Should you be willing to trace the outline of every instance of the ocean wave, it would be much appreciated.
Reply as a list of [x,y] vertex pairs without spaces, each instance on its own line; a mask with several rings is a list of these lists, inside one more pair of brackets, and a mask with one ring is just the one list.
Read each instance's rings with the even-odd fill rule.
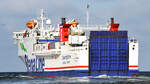
[[127,77],[117,76],[111,76],[103,75],[92,77],[93,76],[79,77],[33,77],[26,75],[28,74],[22,73],[0,73],[0,83],[3,84],[10,84],[8,83],[14,84],[12,83],[17,84],[15,83],[20,84],[31,84],[29,83],[36,84],[57,84],[62,83],[71,84],[69,83],[74,84],[78,84],[76,83],[83,84],[98,84],[96,83],[101,84],[115,84],[113,83],[122,84],[149,84],[150,82],[150,77],[148,76],[143,75],[135,77],[129,77],[125,76]]

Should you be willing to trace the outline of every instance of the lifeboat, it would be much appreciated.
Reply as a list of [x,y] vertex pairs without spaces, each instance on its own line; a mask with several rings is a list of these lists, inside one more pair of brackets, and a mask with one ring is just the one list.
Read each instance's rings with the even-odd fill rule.
[[26,25],[27,27],[31,29],[35,27],[37,24],[38,23],[33,20],[29,21],[26,23]]
[[78,23],[78,22],[74,20],[74,21],[71,22],[72,27],[77,27]]

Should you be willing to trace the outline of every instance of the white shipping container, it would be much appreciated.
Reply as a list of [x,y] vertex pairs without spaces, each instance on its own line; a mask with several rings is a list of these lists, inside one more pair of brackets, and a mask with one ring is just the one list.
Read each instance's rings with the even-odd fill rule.
[[69,39],[69,44],[81,44],[86,40],[86,36],[79,36],[75,35],[77,36],[71,36],[70,34]]
[[129,44],[129,70],[138,70],[138,42],[136,41],[130,41]]

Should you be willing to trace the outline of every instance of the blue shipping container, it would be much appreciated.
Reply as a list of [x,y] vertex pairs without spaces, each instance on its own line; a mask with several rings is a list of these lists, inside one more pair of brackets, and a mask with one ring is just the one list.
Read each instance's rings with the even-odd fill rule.
[[129,48],[128,50],[128,38],[127,31],[91,31],[90,34],[90,55],[89,59],[90,63],[90,68],[89,66],[90,71],[109,71],[107,72],[116,71],[128,71],[128,56],[129,58],[128,52]]

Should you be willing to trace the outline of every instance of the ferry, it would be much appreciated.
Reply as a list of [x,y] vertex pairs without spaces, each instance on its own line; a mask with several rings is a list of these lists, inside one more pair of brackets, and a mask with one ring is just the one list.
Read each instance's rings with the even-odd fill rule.
[[37,19],[33,19],[29,20],[26,24],[26,28],[24,30],[20,31],[14,31],[13,34],[14,44],[18,46],[18,55],[25,65],[28,73],[32,76],[43,77],[69,76],[73,77],[92,76],[98,76],[102,75],[113,76],[137,76],[138,74],[138,40],[134,39],[129,39],[128,35],[128,31],[119,29],[120,24],[114,22],[114,18],[111,18],[109,22],[106,26],[89,26],[88,23],[88,17],[87,20],[87,25],[85,26],[80,25],[78,21],[74,19],[72,20],[67,20],[66,18],[62,18],[60,23],[56,27],[51,24],[51,20],[50,19],[45,17],[44,15],[44,11],[42,8],[41,13],[41,15]]

